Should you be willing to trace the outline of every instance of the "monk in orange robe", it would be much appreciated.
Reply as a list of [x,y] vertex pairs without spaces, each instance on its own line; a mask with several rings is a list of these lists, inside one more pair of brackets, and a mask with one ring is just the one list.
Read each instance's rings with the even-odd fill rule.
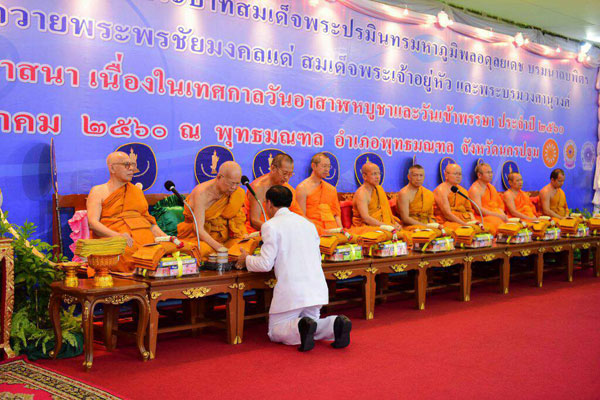
[[380,168],[375,164],[368,162],[363,165],[362,170],[363,183],[357,190],[353,198],[353,215],[351,233],[360,234],[378,229],[383,226],[389,228],[400,230],[401,228],[399,219],[393,215],[387,196],[383,188],[379,185],[381,177]]
[[549,216],[557,221],[569,215],[569,212],[565,194],[561,188],[565,180],[565,172],[561,169],[556,169],[552,171],[550,178],[550,183],[540,190],[539,196],[541,202],[543,215]]
[[[294,161],[289,155],[282,153],[276,155],[273,159],[270,166],[270,172],[254,180],[250,185],[252,187],[261,203],[264,204],[267,190],[274,185],[281,185],[286,187],[292,191],[293,197],[292,203],[289,210],[303,216],[305,216],[297,201],[295,191],[288,183],[289,179],[293,176],[294,166]],[[248,232],[260,231],[261,226],[265,222],[259,204],[252,194],[248,192],[246,195],[245,209],[247,217],[247,222],[246,227]]]
[[108,182],[95,186],[91,190],[87,200],[87,207],[88,221],[92,238],[99,238],[121,236],[127,240],[127,248],[112,271],[131,272],[135,269],[132,256],[141,245],[153,243],[156,236],[167,236],[158,226],[155,219],[148,213],[148,205],[142,190],[131,183],[132,178],[137,166],[125,152],[114,152],[109,154],[106,160],[110,176]]
[[492,167],[486,163],[479,163],[475,169],[477,180],[471,186],[469,190],[469,196],[480,208],[483,215],[483,222],[478,214],[476,216],[477,220],[484,223],[492,235],[496,235],[498,227],[509,220],[504,211],[504,203],[502,198],[495,188],[491,183],[493,176]]
[[409,182],[405,187],[401,189],[397,196],[397,206],[404,226],[407,230],[411,227],[417,228],[426,226],[427,224],[435,222],[433,213],[434,197],[433,193],[422,186],[425,178],[425,172],[422,166],[415,164],[409,168],[408,177]]
[[[197,185],[188,197],[187,200],[194,212],[198,226],[198,232],[200,240],[200,254],[202,259],[206,260],[209,254],[219,251],[225,252],[247,235],[246,224],[246,216],[243,209],[245,197],[245,192],[240,186],[242,172],[240,166],[232,161],[226,161],[220,167],[216,178]],[[177,228],[179,238],[192,244],[197,243],[196,231],[191,211],[186,205],[184,209],[184,221],[179,224]]]
[[513,218],[519,218],[526,221],[531,221],[537,218],[535,205],[532,202],[528,194],[522,190],[523,182],[522,176],[517,172],[511,172],[508,176],[509,189],[503,193],[503,197],[508,217]]
[[319,235],[331,233],[342,229],[341,216],[341,210],[336,188],[324,180],[329,176],[329,171],[331,167],[331,163],[328,157],[323,153],[318,153],[311,158],[311,164],[312,172],[310,176],[299,184],[296,189],[298,204],[308,219],[316,225]]
[[467,195],[467,191],[463,187],[459,185],[462,179],[462,168],[457,164],[448,164],[444,172],[444,180],[433,192],[435,201],[434,208],[434,215],[437,222],[455,231],[458,227],[465,225],[469,222],[475,220],[472,207],[469,200],[451,191],[452,186],[456,186],[462,194]]

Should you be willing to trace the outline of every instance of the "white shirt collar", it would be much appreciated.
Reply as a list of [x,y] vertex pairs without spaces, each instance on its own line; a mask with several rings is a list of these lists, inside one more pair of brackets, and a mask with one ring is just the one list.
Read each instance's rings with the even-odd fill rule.
[[275,217],[279,215],[283,215],[288,214],[291,212],[287,207],[282,207],[277,211],[273,217]]

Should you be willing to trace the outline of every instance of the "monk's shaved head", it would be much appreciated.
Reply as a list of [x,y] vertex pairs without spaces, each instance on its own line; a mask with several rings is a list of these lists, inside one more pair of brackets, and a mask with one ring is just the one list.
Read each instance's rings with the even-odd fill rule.
[[369,185],[376,186],[380,184],[381,176],[380,168],[376,164],[368,162],[362,166],[361,170],[364,183]]
[[107,156],[106,161],[107,166],[109,166],[115,163],[124,162],[129,161],[129,156],[124,152],[120,151],[116,151],[111,153]]
[[217,189],[219,193],[224,194],[230,195],[236,191],[239,187],[241,181],[242,171],[241,167],[236,162],[232,161],[226,161],[220,165],[217,176],[215,179]]
[[227,161],[223,163],[222,163],[220,167],[219,168],[218,175],[229,177],[236,176],[238,175],[241,176],[242,172],[240,165],[233,161]]
[[521,178],[521,176],[519,172],[512,172],[508,175],[508,179],[510,183],[511,182],[515,180],[513,179]]
[[457,164],[452,163],[454,164],[448,164],[445,169],[444,176],[444,180],[453,185],[457,185],[461,182],[462,178],[462,171],[461,167]]
[[460,165],[453,163],[449,164],[448,164],[445,169],[445,173],[451,173],[462,172],[462,167],[461,169]]
[[475,168],[475,174],[478,175],[481,173],[484,173],[484,170],[488,168],[492,169],[490,168],[492,167],[488,164],[483,162],[478,164],[477,165]]
[[287,154],[283,153],[280,153],[275,156],[272,161],[271,166],[277,167],[278,168],[282,167],[282,165],[284,161],[289,163],[293,165],[294,161],[293,161],[292,157]]
[[379,167],[375,164],[371,162],[367,162],[362,166],[361,171],[362,174],[369,174],[375,171],[380,172],[380,171]]
[[328,157],[325,153],[321,152],[314,155],[311,159],[311,164],[315,164],[317,165],[321,162],[327,159],[328,159]]

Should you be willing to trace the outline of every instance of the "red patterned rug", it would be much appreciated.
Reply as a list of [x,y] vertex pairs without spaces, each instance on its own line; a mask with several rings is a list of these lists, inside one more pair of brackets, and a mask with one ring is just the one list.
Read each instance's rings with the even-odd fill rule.
[[89,400],[116,400],[121,399],[106,391],[81,382],[53,371],[28,362],[23,358],[16,358],[0,363],[0,400],[16,399],[31,400],[84,399]]

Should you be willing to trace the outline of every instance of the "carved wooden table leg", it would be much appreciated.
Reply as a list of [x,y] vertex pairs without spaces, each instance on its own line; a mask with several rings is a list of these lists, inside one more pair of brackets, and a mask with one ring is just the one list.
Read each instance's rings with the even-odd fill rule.
[[49,302],[49,312],[51,321],[55,336],[55,345],[54,350],[49,354],[55,360],[61,350],[62,344],[62,329],[60,321],[60,315],[61,295],[57,294],[53,292],[50,297]]
[[421,310],[425,309],[425,304],[427,287],[428,283],[427,268],[418,268],[417,272],[415,276],[415,297],[417,309]]
[[113,334],[114,327],[118,322],[119,310],[118,306],[113,305],[109,304],[104,304],[104,314],[103,318],[104,336],[105,346],[108,351],[113,351],[116,347],[117,339],[117,335]]
[[460,271],[460,292],[461,300],[466,302],[470,301],[471,277],[472,270],[471,267],[471,262],[466,261],[461,264]]
[[574,251],[573,251],[571,246],[568,246],[568,250],[567,251],[563,251],[562,256],[563,262],[566,262],[567,266],[567,281],[572,283],[573,279],[574,267]]
[[238,344],[242,343],[243,339],[244,326],[245,318],[245,308],[244,291],[238,291],[235,299],[231,299],[234,301],[236,320],[236,334],[234,339],[233,344]]
[[150,302],[150,309],[149,311],[150,315],[148,329],[148,350],[150,353],[150,359],[155,359],[156,351],[158,328],[159,314],[157,306],[158,304],[158,299],[151,298],[153,299]]
[[[541,288],[543,284],[543,280],[544,258],[544,253],[545,252],[541,251],[535,255],[535,270],[536,282],[536,286]],[[542,251],[543,248],[538,249]]]
[[82,325],[84,337],[84,348],[85,360],[83,363],[84,370],[87,372],[91,369],[93,361],[93,310],[96,302],[91,303],[86,299],[83,304],[82,317]]
[[149,309],[150,307],[148,299],[146,296],[137,295],[132,297],[133,300],[137,300],[139,307],[139,315],[138,322],[136,339],[136,343],[144,362],[150,359],[150,352],[145,349],[144,342],[144,337],[147,327],[149,316]]
[[236,313],[237,307],[237,297],[243,297],[243,290],[235,290],[230,293],[227,299],[226,308],[226,318],[227,340],[228,344],[237,344],[237,317]]
[[365,283],[366,287],[365,306],[365,319],[370,320],[374,318],[374,314],[376,294],[376,269],[372,272],[367,272]]
[[500,290],[502,294],[508,294],[509,290],[510,270],[510,259],[508,256],[504,256],[501,262],[500,271]]

